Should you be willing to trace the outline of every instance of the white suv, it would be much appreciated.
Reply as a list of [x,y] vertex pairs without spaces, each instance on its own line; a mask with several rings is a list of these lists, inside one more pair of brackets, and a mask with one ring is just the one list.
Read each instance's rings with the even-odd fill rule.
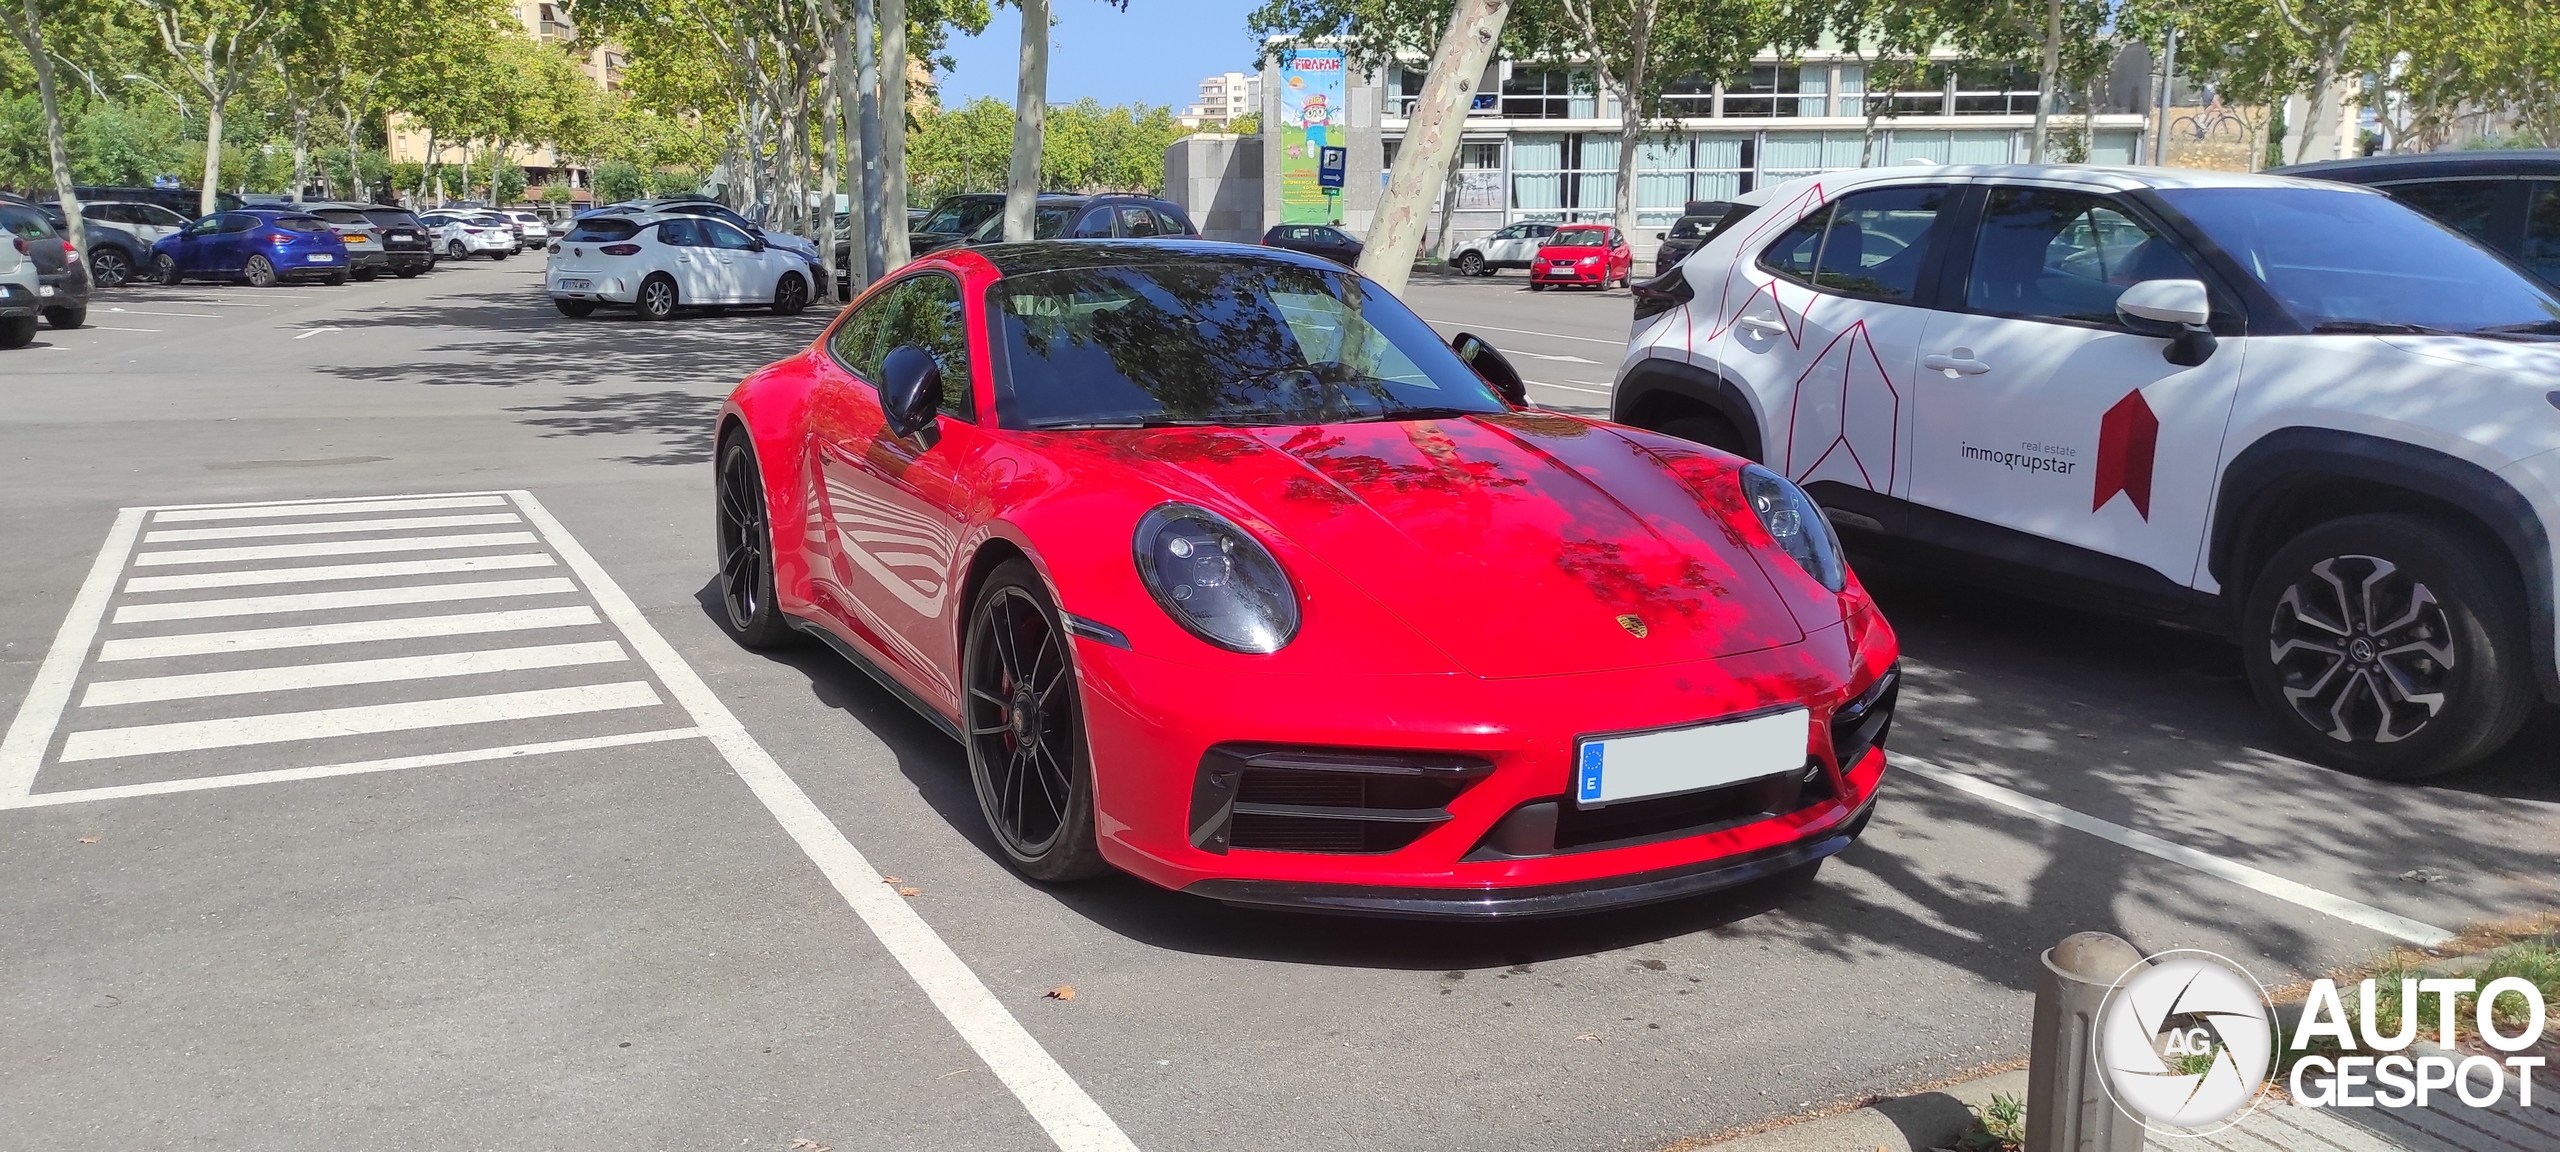
[[1808,487],[1857,544],[1938,559],[2018,591],[2213,629],[2238,640],[2254,690],[2298,745],[2327,763],[2374,776],[2411,779],[2461,767],[2504,745],[2539,701],[2560,701],[2552,537],[2560,511],[2560,301],[2500,256],[2372,191],[2310,181],[2202,172],[2014,166],[1881,169],[1795,180],[1775,187],[1670,275],[1639,288],[1636,330],[1613,398],[1614,418],[1757,458]]
[[21,348],[32,342],[37,332],[42,298],[38,267],[24,238],[0,232],[6,239],[0,242],[0,350]]

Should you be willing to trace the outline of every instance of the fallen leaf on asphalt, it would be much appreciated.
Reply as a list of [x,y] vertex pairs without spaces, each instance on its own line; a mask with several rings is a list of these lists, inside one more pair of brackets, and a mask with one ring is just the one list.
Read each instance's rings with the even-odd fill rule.
[[902,887],[897,889],[897,894],[903,897],[916,897],[921,895],[921,889],[913,887]]
[[803,1138],[793,1140],[789,1147],[792,1152],[832,1152],[832,1147],[815,1141]]
[[1076,991],[1072,985],[1062,985],[1045,993],[1045,997],[1062,1001],[1072,1001],[1076,995]]
[[87,837],[81,837],[78,842],[84,844],[95,844],[99,842],[100,838],[96,836],[91,836]]
[[880,878],[884,884],[896,885],[901,882],[901,878],[893,875],[885,875]]
[[1599,1035],[1590,1033],[1578,1034],[1574,1039],[1580,1041],[1586,1041],[1600,1042],[1602,1038]]
[[1659,972],[1666,970],[1666,962],[1653,958],[1642,958],[1635,961],[1638,965],[1647,970]]

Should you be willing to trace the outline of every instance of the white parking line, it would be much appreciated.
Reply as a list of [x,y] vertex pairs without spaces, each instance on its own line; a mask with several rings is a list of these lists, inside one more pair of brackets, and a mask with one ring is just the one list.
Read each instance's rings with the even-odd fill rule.
[[320,505],[182,509],[156,512],[151,519],[154,524],[168,523],[279,518],[360,513],[421,511],[471,507],[494,507],[503,505],[503,498],[495,496],[470,496],[431,499],[362,500]]
[[254,515],[269,509],[314,509],[325,511],[327,506],[372,502],[407,501],[453,497],[475,497],[488,495],[482,492],[433,492],[383,495],[317,497],[249,503],[228,502],[175,504],[155,506],[145,509],[156,516],[179,511],[218,509],[236,509],[247,515]]
[[105,310],[109,314],[122,315],[191,318],[218,318],[216,314],[197,314],[136,310],[119,307],[111,307]]
[[274,569],[225,571],[130,578],[123,584],[126,593],[316,582],[366,578],[553,567],[556,563],[546,554],[528,553],[411,561],[399,561]]
[[2057,805],[1907,754],[1894,753],[1889,763],[1964,793],[2162,859],[2172,861],[2260,893],[2424,947],[2437,947],[2454,938],[2450,931],[2295,882],[2285,878]]
[[180,793],[526,757],[690,739],[706,735],[700,729],[689,727],[429,754],[338,764],[189,778],[14,796],[0,792],[0,810],[44,807]]
[[102,644],[97,658],[101,663],[182,656],[395,640],[433,636],[453,636],[598,624],[598,619],[591,607],[577,606],[426,617],[412,617],[327,624],[113,640]]
[[528,491],[510,494],[617,626],[748,786],[957,1031],[1063,1152],[1135,1152],[1135,1144],[986,987],[911,905],[881,880],[881,876],[654,628],[607,572]]
[[73,600],[59,630],[6,733],[0,736],[0,803],[28,794],[40,769],[44,753],[58,727],[83,660],[106,614],[105,610],[117,577],[133,548],[145,512],[130,507],[119,512],[91,570]]
[[364,541],[347,541],[152,552],[142,553],[135,557],[134,566],[143,567],[318,556],[414,551],[430,551],[456,548],[535,544],[535,539],[530,532],[508,532]]
[[496,672],[554,668],[626,661],[629,656],[617,641],[601,641],[224,671],[92,682],[81,696],[81,708],[159,701],[264,693],[314,688],[478,675]]
[[648,682],[632,681],[492,694],[78,731],[67,737],[59,759],[63,762],[116,758],[558,716],[658,705],[662,701]]
[[156,329],[122,327],[94,324],[83,324],[87,328],[93,328],[98,330],[128,332],[133,333],[157,333],[161,331]]
[[521,523],[521,518],[512,513],[486,513],[478,514],[388,518],[361,520],[247,525],[206,528],[170,529],[147,532],[142,539],[147,544],[254,538],[264,536],[293,536],[482,526]]
[[116,610],[111,621],[117,624],[171,620],[286,613],[401,604],[415,604],[572,593],[577,590],[573,582],[563,578],[534,579],[409,586],[259,597],[242,597],[123,606]]
[[1608,389],[1588,387],[1530,380],[1523,380],[1526,385],[1603,396],[1612,395]]

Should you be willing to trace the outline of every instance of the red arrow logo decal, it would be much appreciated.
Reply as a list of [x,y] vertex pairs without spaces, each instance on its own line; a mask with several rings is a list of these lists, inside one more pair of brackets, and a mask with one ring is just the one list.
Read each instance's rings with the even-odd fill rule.
[[2147,522],[2159,423],[2139,389],[2128,393],[2102,416],[2094,477],[2093,514],[2118,493],[2124,494],[2137,512]]

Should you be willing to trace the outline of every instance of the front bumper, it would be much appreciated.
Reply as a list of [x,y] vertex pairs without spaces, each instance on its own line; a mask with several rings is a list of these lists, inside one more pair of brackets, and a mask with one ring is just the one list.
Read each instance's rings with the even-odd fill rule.
[[[1838,764],[1830,734],[1833,714],[1887,675],[1897,652],[1891,629],[1871,610],[1789,646],[1714,660],[1581,675],[1486,679],[1460,673],[1331,677],[1217,675],[1080,636],[1075,645],[1095,776],[1098,838],[1106,860],[1159,886],[1232,902],[1383,915],[1437,917],[1538,916],[1671,899],[1749,881],[1837,853],[1862,826],[1886,771],[1882,744],[1850,748],[1850,763]],[[1491,767],[1437,806],[1428,829],[1386,849],[1253,846],[1242,842],[1249,781],[1238,785],[1235,821],[1221,827],[1201,804],[1219,749],[1238,745],[1459,757]],[[1567,827],[1708,803],[1724,788],[1585,811],[1572,802],[1576,742],[1579,737],[1688,726],[1762,707],[1773,701],[1800,702],[1810,713],[1806,783],[1768,813],[1753,804],[1621,833],[1567,835]],[[1546,840],[1518,836],[1545,811]]]
[[1588,284],[1597,285],[1605,282],[1605,265],[1577,266],[1569,270],[1559,271],[1544,262],[1533,262],[1529,269],[1531,278],[1534,282],[1557,284]]

